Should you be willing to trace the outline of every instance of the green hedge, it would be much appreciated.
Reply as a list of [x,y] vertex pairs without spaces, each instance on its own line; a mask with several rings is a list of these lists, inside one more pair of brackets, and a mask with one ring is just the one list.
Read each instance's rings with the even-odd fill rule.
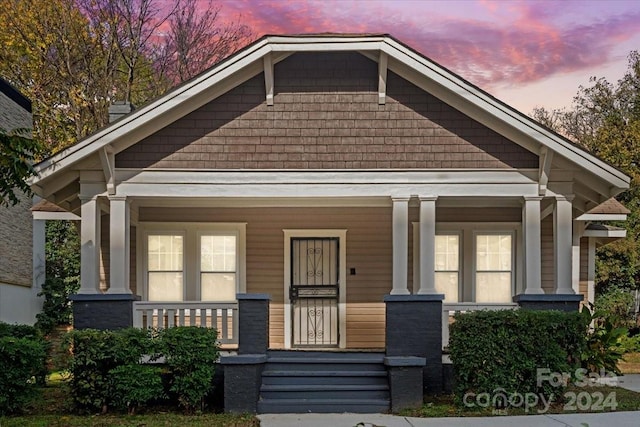
[[37,382],[43,382],[46,374],[47,343],[34,327],[23,325],[10,325],[0,322],[0,372],[0,415],[18,412],[35,396]]
[[449,347],[454,368],[455,393],[457,399],[461,404],[465,394],[470,393],[477,395],[483,393],[493,395],[499,392],[508,394],[517,393],[523,395],[530,393],[558,396],[562,394],[562,386],[547,380],[538,383],[538,369],[548,369],[550,374],[557,373],[573,373],[580,365],[580,359],[585,347],[586,328],[585,317],[576,312],[568,313],[556,311],[505,310],[503,311],[480,311],[457,314],[451,327]]
[[[131,412],[138,406],[167,397],[173,397],[177,403],[189,411],[201,408],[204,397],[211,392],[215,365],[218,355],[217,335],[214,329],[194,327],[177,327],[159,331],[131,328],[118,331],[99,331],[90,329],[73,331],[68,335],[73,352],[70,362],[71,380],[71,392],[76,409],[82,412],[106,411],[109,407],[126,408]],[[163,365],[147,366],[141,363],[161,361]]]

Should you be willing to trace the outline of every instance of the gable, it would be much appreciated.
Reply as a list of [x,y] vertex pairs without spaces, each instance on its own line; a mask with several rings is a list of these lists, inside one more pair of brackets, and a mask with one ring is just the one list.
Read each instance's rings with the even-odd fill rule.
[[265,99],[264,73],[260,74],[116,155],[116,168],[239,169],[333,169],[538,168],[538,156],[467,116],[390,71],[387,82],[387,102],[378,106],[378,63],[354,52],[313,53],[295,53],[274,66],[275,91],[274,106],[267,106]]

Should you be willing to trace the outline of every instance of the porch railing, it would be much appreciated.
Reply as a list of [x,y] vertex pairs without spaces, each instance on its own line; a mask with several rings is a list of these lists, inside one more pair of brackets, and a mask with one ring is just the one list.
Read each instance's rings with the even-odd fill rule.
[[178,326],[195,326],[215,328],[218,332],[218,339],[221,345],[229,346],[238,344],[238,303],[216,302],[160,302],[136,301],[133,305],[133,327],[163,329]]
[[442,332],[442,344],[443,350],[447,350],[449,343],[449,327],[454,321],[453,317],[455,313],[460,312],[487,310],[511,310],[516,309],[519,307],[517,303],[484,303],[462,302],[457,303],[443,303]]

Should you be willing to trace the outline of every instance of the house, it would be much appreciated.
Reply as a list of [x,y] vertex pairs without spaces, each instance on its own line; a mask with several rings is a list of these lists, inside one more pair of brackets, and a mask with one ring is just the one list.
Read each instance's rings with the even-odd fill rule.
[[388,35],[323,35],[265,36],[209,70],[38,165],[32,187],[40,196],[81,217],[82,285],[73,305],[76,327],[170,326],[188,324],[217,326],[223,345],[238,351],[223,359],[227,411],[382,411],[421,402],[422,390],[442,391],[449,315],[458,310],[530,308],[577,309],[584,296],[593,299],[595,245],[624,236],[624,231],[591,223],[625,218],[627,211],[611,198],[628,188],[630,179],[621,172]]
[[[41,310],[42,302],[37,295],[44,279],[44,224],[34,224],[30,210],[32,205],[31,197],[18,191],[19,203],[13,206],[0,206],[0,321],[6,323],[33,324],[36,320],[35,316]],[[31,102],[5,80],[0,79],[0,128],[7,132],[19,129],[32,129],[32,117]],[[39,246],[43,248],[34,255],[32,251],[33,246]]]

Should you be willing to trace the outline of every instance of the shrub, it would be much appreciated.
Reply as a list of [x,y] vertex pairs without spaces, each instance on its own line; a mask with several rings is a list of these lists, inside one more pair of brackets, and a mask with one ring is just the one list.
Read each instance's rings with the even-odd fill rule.
[[76,409],[82,412],[106,411],[107,407],[111,402],[110,373],[115,368],[125,365],[138,364],[142,356],[148,354],[153,354],[153,347],[150,330],[129,328],[119,331],[101,331],[89,329],[71,331],[68,336],[73,353],[69,368],[72,374],[71,383],[71,392]]
[[79,286],[76,280],[70,283],[61,278],[55,277],[45,279],[42,287],[42,291],[37,295],[44,297],[42,311],[36,315],[37,321],[36,325],[43,333],[48,334],[53,331],[56,326],[61,325],[69,325],[71,322],[72,309],[69,297],[71,294],[77,292]]
[[196,409],[202,409],[204,398],[211,391],[213,378],[215,371],[215,363],[219,355],[217,343],[217,332],[213,329],[196,327],[167,328],[160,333],[162,352],[165,357],[165,362],[172,375],[170,391],[176,394],[179,404],[190,412]]
[[[36,377],[42,375],[42,370],[46,362],[46,342],[39,336],[30,336],[27,332],[31,329],[22,325],[13,326],[4,324],[0,324],[3,336],[0,336],[0,383],[0,415],[17,412],[33,397],[36,390]],[[15,330],[17,336],[11,336],[6,332]]]
[[[130,412],[135,412],[135,408],[155,399],[164,399],[168,393],[163,388],[163,376],[169,377],[167,389],[177,398],[179,404],[189,411],[202,408],[204,399],[212,390],[212,383],[218,352],[216,330],[194,327],[178,327],[164,330],[157,334],[152,330],[130,328],[116,331],[79,330],[70,332],[68,340],[73,350],[70,364],[71,378],[71,392],[76,408],[82,412],[106,411],[109,406],[128,408]],[[144,361],[153,361],[162,357],[166,360],[166,374],[161,368],[144,365]]]
[[570,313],[555,311],[504,310],[506,311],[481,311],[457,314],[451,328],[450,349],[454,370],[456,399],[460,402],[465,393],[488,393],[494,397],[497,393],[533,393],[548,396],[562,394],[560,389],[546,381],[538,386],[538,368],[546,368],[552,373],[572,372],[580,366],[580,357],[584,349],[586,325],[583,316],[576,312]]
[[113,332],[86,329],[72,331],[67,335],[72,349],[73,355],[70,361],[69,369],[72,375],[70,382],[72,399],[77,410],[81,412],[87,412],[106,411],[109,395],[108,372],[117,366],[113,352],[115,341]]
[[610,313],[605,313],[601,310],[593,310],[593,307],[584,307],[582,313],[582,315],[586,324],[590,325],[586,338],[586,345],[581,357],[583,367],[591,371],[598,371],[602,369],[619,374],[620,374],[617,364],[621,359],[625,352],[624,340],[627,336],[628,331],[626,327],[620,325],[615,316],[610,316]]
[[[19,324],[9,324],[0,322],[0,337],[26,338],[37,342],[48,352],[49,346],[39,330],[34,326]],[[46,356],[44,359],[40,359],[32,366],[37,385],[44,385],[46,377],[48,373]]]
[[130,414],[135,414],[136,408],[149,402],[155,399],[161,399],[165,397],[161,373],[161,368],[157,367],[138,364],[128,364],[116,367],[109,372],[110,386],[112,393],[111,399],[115,406],[119,408],[127,408]]

